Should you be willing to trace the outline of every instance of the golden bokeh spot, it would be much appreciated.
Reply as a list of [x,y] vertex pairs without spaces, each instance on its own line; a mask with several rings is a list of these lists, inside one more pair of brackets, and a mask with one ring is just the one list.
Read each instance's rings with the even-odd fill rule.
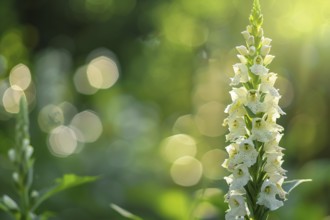
[[104,56],[99,56],[91,61],[88,65],[87,68],[87,78],[90,85],[95,88],[100,89],[107,89],[114,85],[118,79],[119,77],[119,71],[116,62],[108,57]]
[[185,156],[195,156],[197,151],[196,142],[191,136],[184,134],[178,134],[167,138],[162,142],[161,149],[161,153],[164,158],[165,159],[170,162],[173,162],[179,158]]
[[74,153],[78,145],[76,136],[74,131],[70,128],[66,126],[61,125],[54,129],[53,129],[48,138],[48,146],[50,151],[54,156],[61,157],[66,157]]
[[19,111],[19,102],[22,95],[24,95],[24,94],[23,90],[19,87],[14,85],[6,89],[3,95],[2,99],[2,103],[5,109],[8,113],[18,113]]
[[185,187],[196,185],[200,180],[202,176],[203,172],[202,164],[198,160],[193,157],[189,156],[185,156],[176,160],[173,164],[170,171],[171,175],[172,178],[175,183],[182,186],[187,186]]
[[64,121],[64,114],[61,108],[55,105],[51,104],[42,108],[38,116],[38,123],[42,131],[49,133],[51,130],[61,125],[63,125]]
[[75,115],[72,120],[70,124],[70,126],[74,131],[77,138],[80,142],[86,143],[90,143],[94,142],[99,138],[103,131],[103,127],[102,123],[100,119],[94,112],[90,111],[84,111]]
[[22,90],[26,90],[29,86],[31,82],[31,73],[29,69],[26,65],[22,64],[18,64],[13,68],[12,69],[9,76],[9,81],[11,86],[17,86],[21,88]]

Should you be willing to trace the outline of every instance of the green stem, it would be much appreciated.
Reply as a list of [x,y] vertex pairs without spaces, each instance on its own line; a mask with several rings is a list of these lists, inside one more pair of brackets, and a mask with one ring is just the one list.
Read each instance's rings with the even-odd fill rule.
[[30,147],[29,143],[30,139],[29,134],[29,129],[28,110],[26,98],[22,95],[20,102],[20,109],[17,117],[16,136],[16,145],[15,150],[16,156],[15,167],[15,171],[19,178],[15,180],[17,188],[17,192],[20,198],[20,215],[17,216],[16,220],[32,220],[30,216],[31,210],[31,205],[30,190],[32,182],[33,174],[33,160],[28,152]]

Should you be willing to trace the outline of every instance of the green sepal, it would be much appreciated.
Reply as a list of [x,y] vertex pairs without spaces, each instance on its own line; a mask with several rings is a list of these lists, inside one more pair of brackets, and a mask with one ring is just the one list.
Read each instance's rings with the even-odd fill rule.
[[245,124],[247,129],[250,130],[252,129],[252,123],[250,118],[246,115],[244,115]]
[[36,208],[46,200],[51,197],[60,192],[80,185],[96,181],[99,177],[91,176],[77,176],[74,174],[66,174],[61,178],[56,179],[56,185],[41,195],[40,196],[36,201],[32,208],[32,211],[36,210]]
[[128,219],[139,220],[144,220],[138,216],[137,216],[126,210],[117,205],[112,203],[111,205],[110,203],[110,207],[122,216],[128,218]]
[[244,107],[249,117],[250,118],[254,118],[258,116],[252,112],[250,108],[244,105]]
[[310,182],[313,180],[311,179],[299,179],[295,180],[286,181],[282,184],[282,188],[288,193],[289,193],[295,188],[302,183],[306,182]]
[[260,98],[260,102],[264,102],[266,94],[267,93],[261,93]]

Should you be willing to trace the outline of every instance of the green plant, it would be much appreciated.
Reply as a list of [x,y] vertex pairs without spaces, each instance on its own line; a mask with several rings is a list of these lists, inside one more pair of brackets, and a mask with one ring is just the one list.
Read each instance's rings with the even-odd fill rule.
[[223,124],[229,127],[229,132],[226,136],[226,140],[230,142],[230,145],[226,147],[229,157],[222,165],[232,173],[225,178],[229,186],[229,192],[225,195],[225,200],[229,205],[229,209],[226,214],[226,220],[242,219],[251,220],[266,220],[270,211],[276,210],[283,205],[287,195],[292,189],[301,183],[310,180],[296,180],[285,182],[286,176],[286,171],[282,168],[284,148],[280,147],[279,143],[282,137],[284,128],[275,122],[280,116],[285,114],[278,104],[281,96],[274,85],[278,75],[269,71],[268,66],[275,57],[269,54],[271,47],[271,39],[265,37],[261,26],[263,22],[263,18],[260,7],[259,0],[254,0],[252,12],[249,18],[250,24],[242,34],[247,44],[236,47],[239,54],[240,63],[235,64],[233,67],[235,75],[231,80],[231,85],[233,88],[230,92],[232,103],[227,107],[225,111],[228,115]]
[[16,131],[16,143],[14,147],[9,150],[8,154],[9,158],[13,165],[14,171],[12,177],[19,201],[16,201],[8,195],[3,196],[0,202],[0,208],[11,216],[16,220],[45,220],[52,215],[48,212],[40,214],[37,213],[38,207],[46,200],[52,196],[66,189],[90,182],[94,181],[98,178],[89,176],[81,177],[71,174],[65,174],[62,178],[56,179],[55,185],[45,190],[39,191],[33,189],[33,170],[35,158],[33,156],[34,149],[30,144],[29,128],[28,107],[26,99],[23,94],[20,100],[20,109],[17,116]]

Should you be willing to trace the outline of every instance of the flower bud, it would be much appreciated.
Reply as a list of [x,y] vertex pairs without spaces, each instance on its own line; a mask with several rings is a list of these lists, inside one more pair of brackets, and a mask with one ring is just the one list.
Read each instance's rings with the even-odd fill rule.
[[275,57],[276,56],[270,55],[266,55],[264,59],[264,65],[266,66],[270,64]]
[[19,174],[16,172],[15,171],[12,175],[12,177],[15,183],[19,183]]
[[35,190],[34,189],[31,193],[31,197],[34,198],[40,197],[39,196],[39,192]]
[[250,36],[247,41],[247,44],[250,46],[254,45],[255,42],[254,37],[255,36]]
[[8,156],[11,162],[15,162],[16,158],[16,153],[14,149],[10,149],[8,152]]
[[5,195],[3,197],[3,203],[11,210],[19,210],[17,203],[11,198],[9,196]]
[[249,49],[249,55],[252,56],[255,54],[256,50],[257,49],[253,46],[252,45]]
[[260,50],[260,54],[263,56],[269,55],[267,54],[270,52],[271,46],[264,45],[266,46],[262,46]]
[[241,33],[246,41],[249,39],[250,35],[251,34],[247,31],[245,31],[241,32]]
[[32,146],[30,145],[28,145],[25,149],[25,156],[26,160],[30,159],[33,153],[33,149],[34,150]]
[[236,48],[239,53],[244,56],[248,55],[249,52],[248,51],[246,47],[242,45],[241,46],[237,46]]
[[262,45],[267,46],[265,45],[269,46],[272,41],[272,39],[268,38],[263,38],[262,41]]

